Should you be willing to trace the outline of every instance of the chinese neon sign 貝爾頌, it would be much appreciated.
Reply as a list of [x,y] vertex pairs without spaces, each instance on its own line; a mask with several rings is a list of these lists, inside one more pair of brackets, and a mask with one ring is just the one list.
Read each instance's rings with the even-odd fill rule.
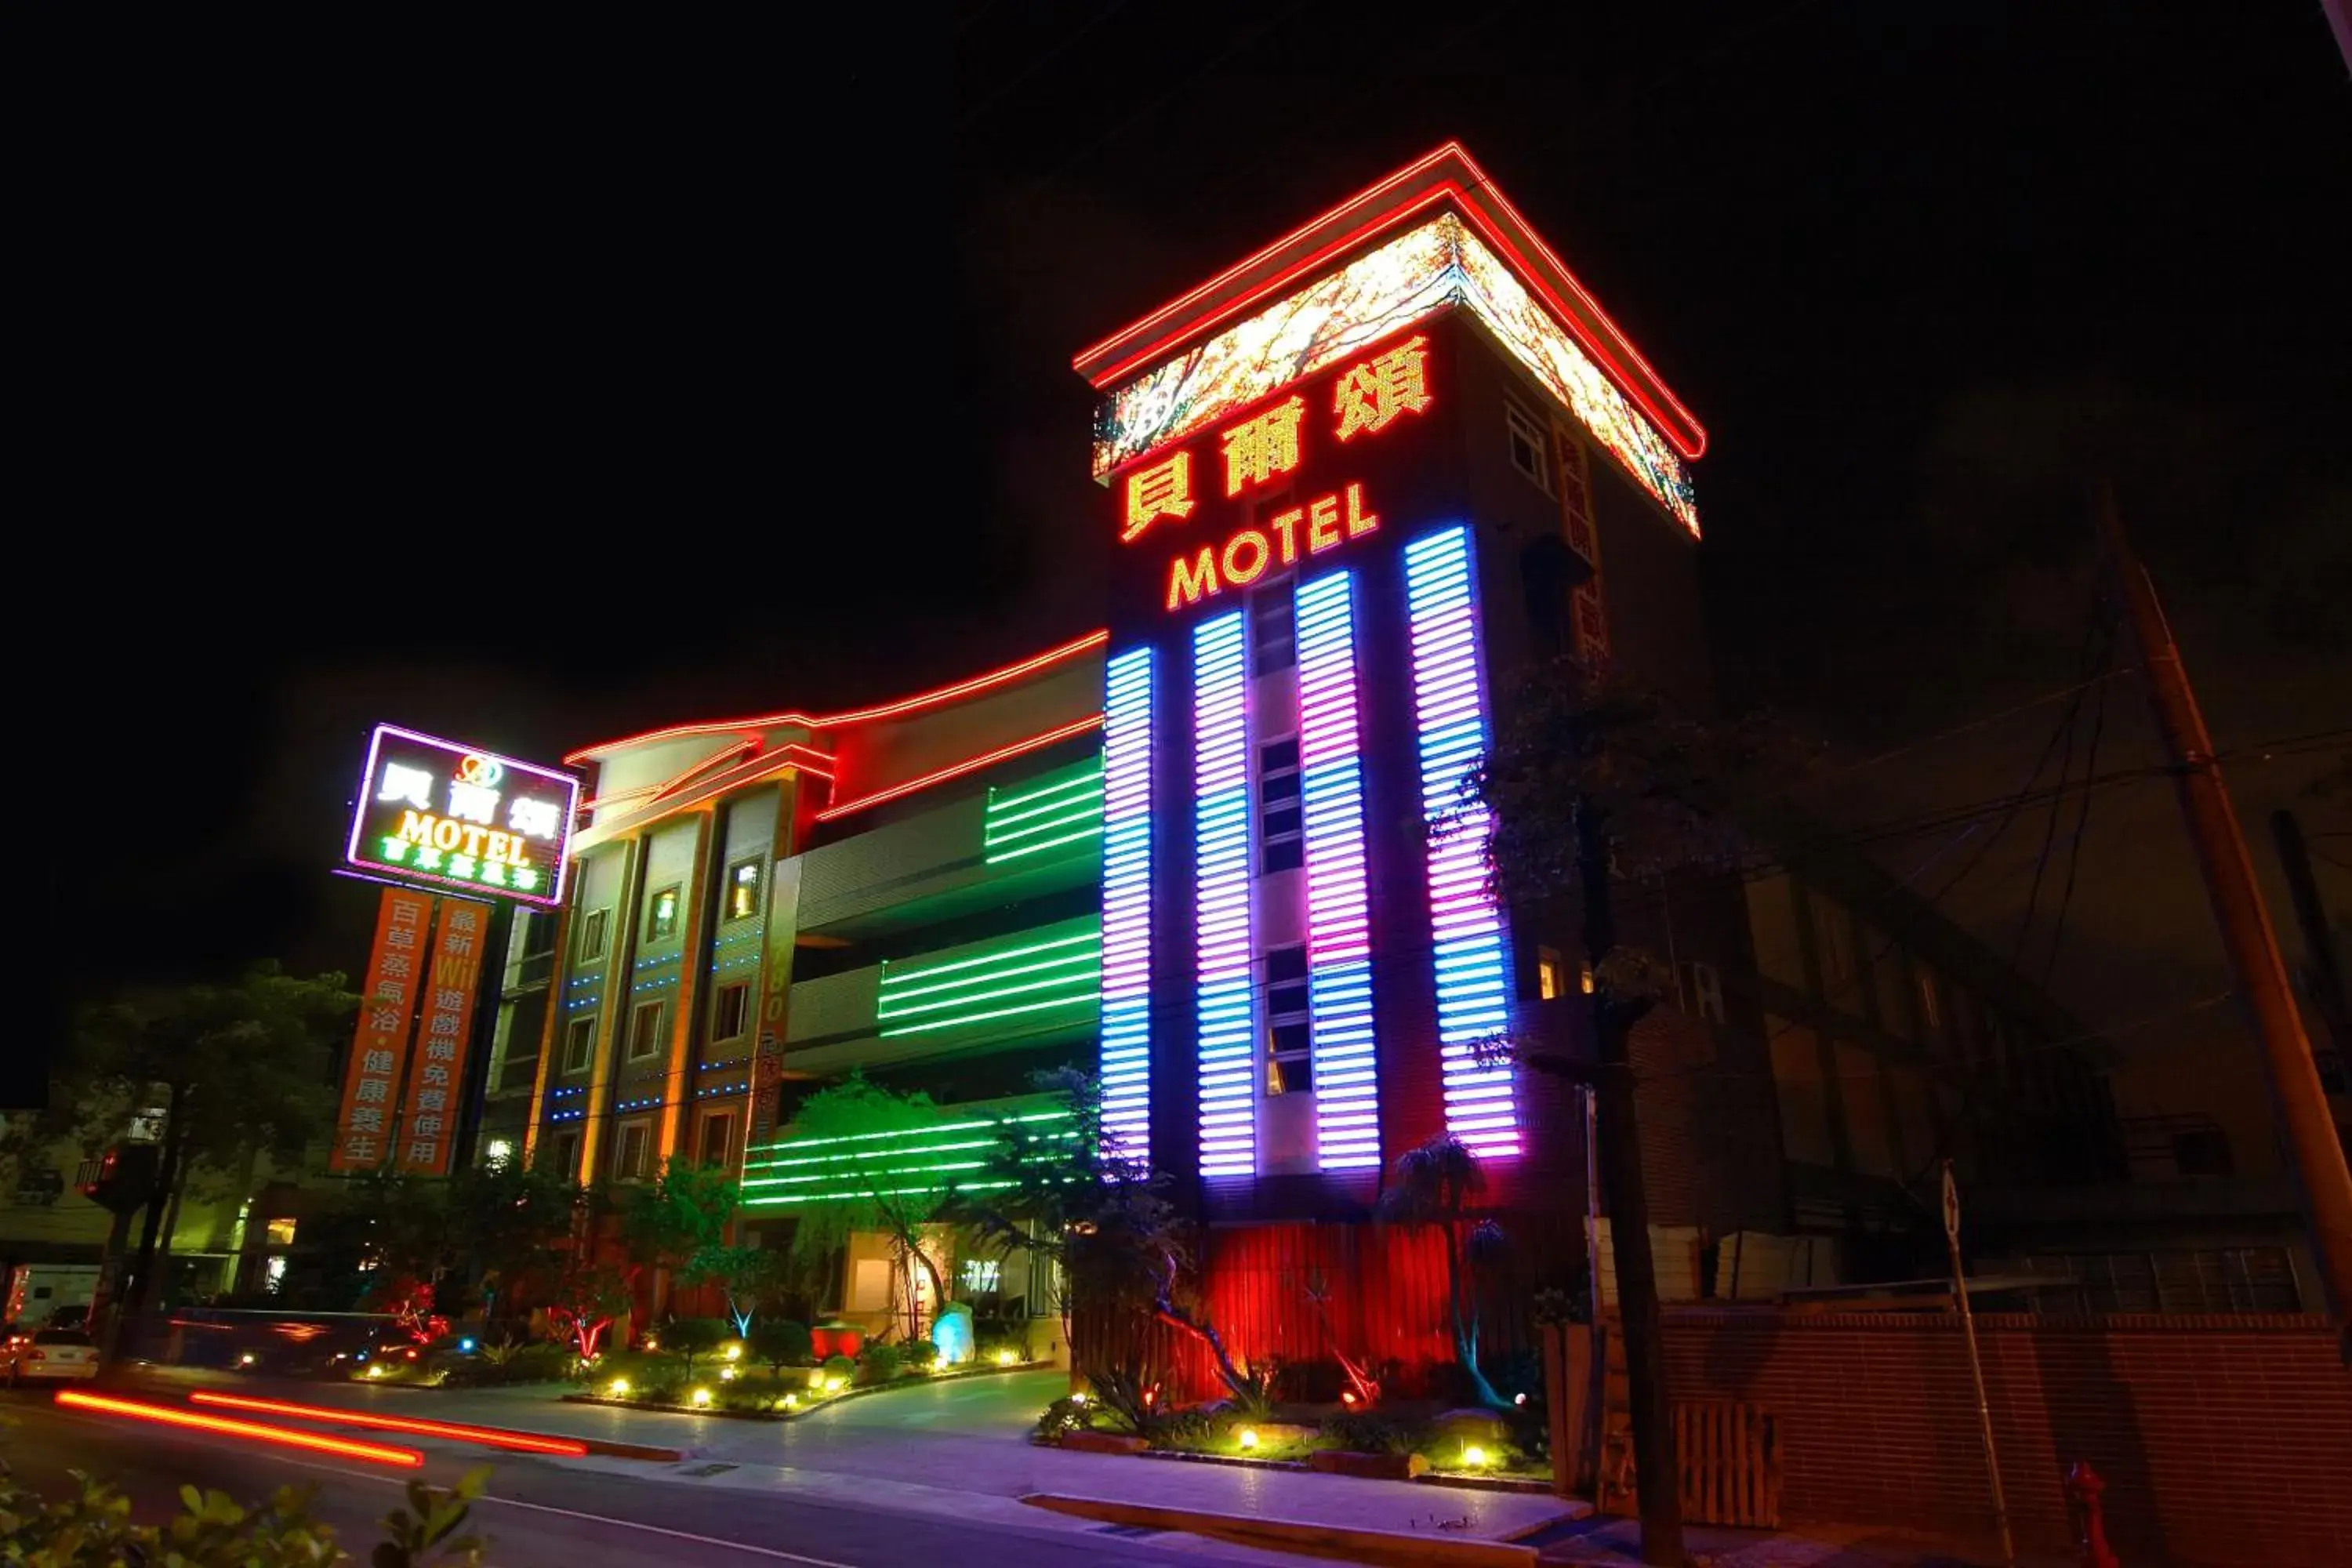
[[350,864],[404,881],[426,882],[550,907],[561,903],[564,858],[578,806],[578,782],[570,775],[486,752],[459,743],[385,724],[377,726],[371,742],[345,857]]

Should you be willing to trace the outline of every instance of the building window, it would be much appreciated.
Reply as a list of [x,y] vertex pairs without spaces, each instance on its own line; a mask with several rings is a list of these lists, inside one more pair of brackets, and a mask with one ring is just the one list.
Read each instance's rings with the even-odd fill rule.
[[730,1112],[708,1115],[702,1123],[698,1157],[700,1164],[712,1167],[725,1167],[731,1164],[733,1153],[733,1114]]
[[598,1021],[593,1007],[583,1016],[571,1020],[567,1026],[562,1069],[567,1073],[587,1071],[592,1062]]
[[543,1168],[559,1180],[568,1182],[577,1179],[579,1161],[579,1135],[576,1131],[567,1131],[553,1135],[549,1141]]
[[1694,961],[1688,966],[1688,1010],[1702,1020],[1722,1025],[1727,1019],[1720,973],[1713,964]]
[[675,940],[678,932],[682,900],[680,886],[675,884],[653,893],[648,912],[646,940],[648,943],[659,943]]
[[737,1040],[744,1035],[748,1022],[749,983],[739,983],[720,987],[714,1000],[711,1037],[714,1042]]
[[1940,1031],[1942,1026],[1939,987],[1933,973],[1923,969],[1917,974],[1921,1016],[1925,1025],[1929,1031]]
[[633,1061],[659,1056],[662,1050],[662,1028],[667,1003],[657,1000],[639,1003],[632,1014],[627,1057]]
[[1254,590],[1249,599],[1250,641],[1253,676],[1264,676],[1296,665],[1296,631],[1294,591],[1289,584],[1286,582]]
[[1269,1096],[1312,1090],[1313,1081],[1309,1017],[1310,991],[1305,946],[1290,946],[1270,950],[1265,958],[1265,1091]]
[[1516,404],[1506,401],[1505,407],[1510,457],[1514,468],[1548,496],[1553,493],[1548,451],[1549,439],[1544,425]]
[[290,1217],[271,1218],[266,1222],[266,1244],[272,1247],[289,1247],[294,1244],[298,1226],[298,1219]]
[[647,1177],[651,1145],[651,1128],[649,1121],[640,1120],[621,1124],[617,1131],[613,1173],[614,1180],[641,1181]]
[[602,959],[605,955],[608,937],[610,910],[602,909],[589,911],[582,915],[576,958],[583,963]]
[[1538,999],[1546,1001],[1555,1000],[1565,994],[1566,988],[1564,963],[1558,950],[1549,947],[1538,947],[1537,960],[1537,987]]
[[1261,832],[1261,870],[1269,873],[1294,868],[1303,865],[1302,808],[1299,741],[1294,736],[1265,744],[1259,751],[1259,793]]
[[2171,1150],[2178,1174],[2186,1177],[2232,1175],[2234,1169],[2230,1145],[2223,1131],[2217,1125],[2204,1126],[2176,1131],[2171,1138]]
[[750,918],[757,914],[760,909],[761,866],[760,859],[756,858],[736,862],[729,870],[726,887],[724,920],[730,922]]

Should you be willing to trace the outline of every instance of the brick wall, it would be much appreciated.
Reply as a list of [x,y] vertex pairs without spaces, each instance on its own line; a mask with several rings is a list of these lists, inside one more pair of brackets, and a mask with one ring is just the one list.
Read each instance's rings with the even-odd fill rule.
[[[2352,1559],[2352,1373],[2339,1363],[2336,1329],[2315,1317],[2120,1315],[2074,1321],[1999,1314],[1976,1320],[2009,1507],[2021,1543],[2055,1547],[2068,1540],[2062,1473],[2072,1461],[2087,1460],[2106,1482],[2107,1521],[2119,1552],[2128,1563],[2319,1565]],[[1766,1405],[1780,1420],[1785,1517],[1792,1522],[1903,1523],[1981,1536],[1991,1531],[1964,1337],[1956,1319],[1870,1313],[1794,1316],[1775,1312],[1670,1312],[1665,1333],[1668,1380],[1675,1397],[1735,1396]]]

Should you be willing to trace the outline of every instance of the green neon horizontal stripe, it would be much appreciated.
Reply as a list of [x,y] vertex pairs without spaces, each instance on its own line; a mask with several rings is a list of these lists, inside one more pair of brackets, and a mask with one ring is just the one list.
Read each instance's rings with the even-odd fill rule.
[[1087,969],[1099,966],[1099,946],[1000,970],[989,970],[934,984],[913,984],[927,976],[914,976],[907,983],[893,985],[886,980],[877,997],[877,1006],[887,1006],[912,997],[988,986],[1011,976],[1058,969]]
[[887,1038],[951,1027],[1051,1008],[1097,1005],[1101,997],[1097,988],[1081,996],[1044,1000],[1009,1008],[997,1009],[960,1016],[936,1019],[879,1031],[879,1037]]
[[884,1139],[918,1137],[999,1126],[1006,1123],[1024,1124],[1028,1122],[1069,1120],[1071,1113],[1066,1110],[1051,1110],[1021,1114],[865,1133],[842,1135],[825,1139],[778,1140],[750,1152],[751,1155],[850,1142],[860,1142]]
[[1001,852],[1010,847],[1032,844],[1042,838],[1067,837],[1074,831],[1080,835],[1099,832],[1103,824],[1099,812],[1057,818],[1015,833],[1000,836],[992,835],[983,843],[983,853],[992,858],[1000,858]]
[[883,1021],[962,1007],[1007,996],[1058,988],[1067,990],[1099,985],[1099,963],[1036,979],[1007,984],[992,984],[981,988],[957,988],[955,994],[939,995],[909,1005],[899,1005],[903,998],[877,1006],[877,1019]]
[[926,1144],[905,1148],[883,1147],[871,1150],[852,1150],[795,1156],[774,1160],[763,1169],[772,1169],[799,1165],[836,1165],[875,1160],[900,1159],[929,1154],[952,1152],[993,1146],[995,1140],[984,1138],[934,1144]]
[[985,814],[984,827],[988,834],[995,837],[1005,826],[1055,814],[1081,815],[1098,815],[1103,795],[1098,775],[1090,789],[1015,811],[991,809]]
[[[943,1186],[927,1184],[876,1192],[866,1188],[820,1194],[795,1194],[744,1197],[743,1206],[778,1206],[793,1204],[851,1200],[874,1197],[930,1193],[945,1190]],[[977,1182],[961,1184],[961,1190],[970,1192],[998,1190],[1013,1185],[1011,1182]]]
[[1050,782],[1021,789],[1019,793],[999,795],[992,790],[986,810],[991,814],[1018,806],[1089,784],[1098,784],[1103,777],[1103,770],[1099,757],[1078,766],[1083,769]]
[[1097,819],[1076,832],[1040,841],[1023,844],[1016,847],[1000,850],[992,845],[984,857],[986,864],[997,864],[1029,854],[1063,845],[1100,837],[1103,825]]
[[945,963],[923,964],[919,967],[908,967],[904,963],[894,972],[891,962],[885,960],[882,983],[886,987],[895,981],[902,982],[927,979],[939,974],[964,970],[980,964],[996,963],[1032,952],[1054,950],[1080,942],[1099,941],[1098,922],[1096,928],[1062,937],[1020,946],[1002,948],[991,952]]

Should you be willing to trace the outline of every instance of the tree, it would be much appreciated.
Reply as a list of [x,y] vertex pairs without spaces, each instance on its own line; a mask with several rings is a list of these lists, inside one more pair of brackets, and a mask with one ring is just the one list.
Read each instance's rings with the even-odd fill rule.
[[1640,1146],[1630,1036],[1657,998],[1648,957],[1621,945],[1613,889],[1621,878],[1658,876],[1725,859],[1738,844],[1738,813],[1794,777],[1798,764],[1785,732],[1769,717],[1708,726],[1677,715],[1657,696],[1593,676],[1573,659],[1559,659],[1534,672],[1516,695],[1486,759],[1465,783],[1464,792],[1488,817],[1486,853],[1493,889],[1509,906],[1537,910],[1572,904],[1580,921],[1595,1050],[1592,1062],[1504,1042],[1522,1066],[1593,1086],[1600,1164],[1608,1202],[1629,1387],[1644,1563],[1683,1562],[1681,1518]]
[[1443,1237],[1446,1258],[1449,1310],[1458,1362],[1479,1404],[1498,1411],[1510,1408],[1486,1377],[1479,1363],[1480,1319],[1475,1274],[1502,1250],[1504,1235],[1493,1220],[1471,1220],[1470,1205],[1486,1184],[1477,1156],[1455,1136],[1443,1132],[1401,1155],[1396,1163],[1397,1184],[1382,1197],[1383,1216],[1410,1227],[1436,1226]]
[[807,1325],[792,1320],[771,1317],[762,1320],[754,1326],[749,1341],[752,1353],[767,1364],[774,1374],[780,1379],[785,1367],[806,1363],[813,1357],[813,1337]]
[[1148,1312],[1205,1347],[1236,1403],[1260,1405],[1268,1394],[1272,1368],[1236,1360],[1202,1308],[1193,1287],[1191,1230],[1160,1192],[1166,1183],[1103,1136],[1099,1087],[1085,1073],[1066,1068],[1034,1078],[1040,1090],[1056,1095],[1069,1111],[1069,1122],[1060,1131],[1039,1131],[1048,1123],[1002,1121],[971,1199],[961,1199],[948,1211],[1004,1252],[1024,1249],[1055,1261],[1064,1282],[1063,1312],[1066,1337],[1074,1305],[1108,1313],[1126,1309]]
[[450,1182],[446,1200],[448,1247],[466,1284],[482,1287],[486,1310],[494,1317],[499,1308],[511,1309],[518,1288],[528,1276],[551,1268],[554,1246],[571,1233],[585,1194],[572,1182],[546,1169],[526,1169],[514,1161],[461,1170]]
[[727,1324],[719,1319],[688,1318],[672,1320],[662,1331],[661,1344],[666,1349],[684,1357],[686,1377],[691,1381],[695,1357],[713,1352],[729,1337]]
[[[947,1211],[951,1194],[948,1187],[909,1189],[902,1177],[889,1175],[886,1162],[857,1160],[845,1162],[833,1172],[849,1190],[847,1195],[809,1206],[794,1230],[792,1246],[794,1256],[812,1260],[832,1255],[856,1231],[880,1231],[890,1237],[905,1268],[921,1267],[931,1283],[933,1302],[943,1306],[948,1299],[946,1284],[923,1233]],[[898,1093],[855,1074],[810,1096],[792,1121],[797,1139],[811,1142],[922,1131],[938,1123],[940,1113],[927,1094]],[[908,1338],[920,1337],[920,1322],[909,1290]]]
[[[723,1166],[706,1166],[676,1157],[665,1161],[654,1182],[630,1186],[621,1203],[622,1237],[634,1260],[656,1268],[656,1295],[664,1295],[667,1272],[684,1266],[701,1250],[719,1244],[740,1200],[740,1188]],[[656,1300],[656,1311],[665,1304]]]
[[558,1340],[570,1342],[583,1363],[594,1359],[604,1334],[614,1320],[632,1306],[635,1270],[593,1262],[583,1250],[565,1254],[551,1286],[548,1310],[550,1325]]
[[273,963],[257,965],[235,983],[144,992],[86,1008],[75,1020],[57,1076],[51,1112],[30,1124],[28,1137],[74,1136],[89,1152],[119,1140],[133,1113],[158,1107],[165,1111],[155,1183],[118,1317],[142,1310],[151,1295],[164,1225],[194,1173],[250,1180],[255,1161],[266,1154],[291,1162],[328,1124],[332,1101],[327,1082],[333,1051],[359,1002],[340,973],[293,978]]
[[701,1247],[686,1262],[679,1278],[689,1285],[717,1285],[724,1294],[728,1313],[739,1336],[749,1337],[756,1310],[774,1297],[783,1285],[787,1257],[778,1250],[753,1246],[719,1244]]

